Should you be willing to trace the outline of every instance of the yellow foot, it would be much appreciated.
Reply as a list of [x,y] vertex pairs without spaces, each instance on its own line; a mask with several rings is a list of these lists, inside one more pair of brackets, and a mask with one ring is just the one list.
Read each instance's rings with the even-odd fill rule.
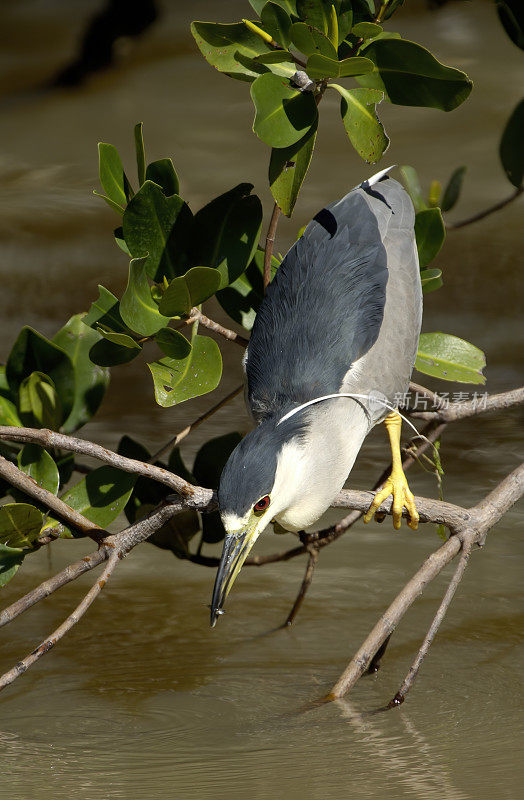
[[414,501],[414,497],[409,488],[404,472],[401,468],[400,470],[394,470],[384,485],[383,489],[377,493],[364,518],[365,523],[370,522],[379,507],[389,496],[393,496],[392,512],[393,516],[393,525],[396,530],[400,529],[402,513],[404,507],[408,510],[409,514],[408,526],[415,531],[418,527],[419,517]]

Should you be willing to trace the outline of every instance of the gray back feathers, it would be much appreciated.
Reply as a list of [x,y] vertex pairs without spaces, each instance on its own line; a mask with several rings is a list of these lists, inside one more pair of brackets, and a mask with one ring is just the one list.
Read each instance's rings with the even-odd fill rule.
[[248,402],[255,419],[260,420],[277,411],[283,413],[285,409],[322,395],[340,391],[345,375],[353,363],[367,353],[378,338],[383,318],[388,278],[387,253],[383,241],[392,225],[413,239],[413,210],[407,194],[396,181],[386,178],[372,187],[355,189],[342,199],[322,210],[307,227],[303,235],[289,251],[277,272],[257,315],[249,345],[246,366]]

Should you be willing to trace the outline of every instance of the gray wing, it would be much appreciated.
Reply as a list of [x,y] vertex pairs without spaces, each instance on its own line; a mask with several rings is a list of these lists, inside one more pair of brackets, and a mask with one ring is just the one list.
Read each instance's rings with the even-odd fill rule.
[[266,294],[256,318],[246,356],[247,400],[255,419],[260,421],[269,415],[325,394],[359,389],[346,387],[351,381],[353,365],[359,362],[354,374],[362,375],[361,360],[371,352],[378,341],[383,323],[389,284],[392,284],[391,266],[399,261],[396,252],[409,253],[409,279],[420,286],[413,230],[414,214],[411,202],[400,184],[388,177],[373,186],[364,183],[340,200],[319,212],[287,254]]

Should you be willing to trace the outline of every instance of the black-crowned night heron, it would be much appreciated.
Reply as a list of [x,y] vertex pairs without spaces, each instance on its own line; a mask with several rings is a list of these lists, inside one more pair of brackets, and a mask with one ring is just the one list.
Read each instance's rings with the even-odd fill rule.
[[390,438],[393,470],[384,488],[376,496],[364,519],[369,522],[382,501],[393,494],[393,526],[399,529],[403,506],[407,507],[410,527],[417,528],[418,516],[401,464],[400,441],[401,416],[391,409],[395,396],[407,390],[417,351],[422,312],[422,296],[414,228],[414,211],[410,198],[399,183],[387,176],[384,170],[317,214],[288,252],[268,290],[257,315],[245,357],[246,395],[248,407],[257,425],[235,448],[222,473],[218,493],[221,516],[227,534],[213,592],[210,623],[214,625],[233,583],[258,536],[272,520],[285,529],[296,533],[315,523],[328,508],[347,479],[366,435],[376,423],[385,422]]

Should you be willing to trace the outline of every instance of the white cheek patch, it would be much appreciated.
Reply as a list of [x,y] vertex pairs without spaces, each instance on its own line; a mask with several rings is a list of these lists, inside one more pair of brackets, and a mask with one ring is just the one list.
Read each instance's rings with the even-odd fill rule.
[[234,533],[245,529],[248,523],[250,516],[250,510],[243,518],[242,518],[235,514],[227,512],[221,515],[221,517],[224,527],[228,533]]

